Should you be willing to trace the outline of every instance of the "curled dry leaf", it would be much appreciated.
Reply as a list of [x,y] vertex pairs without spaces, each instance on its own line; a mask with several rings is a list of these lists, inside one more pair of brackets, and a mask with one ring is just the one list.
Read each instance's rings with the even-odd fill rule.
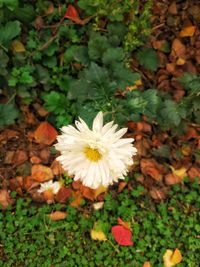
[[183,178],[172,173],[170,173],[166,175],[165,176],[164,180],[165,178],[165,182],[168,186],[169,185],[177,184],[182,182]]
[[28,160],[28,158],[27,153],[23,150],[17,150],[14,154],[13,158],[12,159],[12,163],[17,166],[17,165],[21,165],[23,163],[27,160]]
[[160,201],[165,199],[166,197],[166,190],[163,188],[152,188],[149,192],[151,197],[155,200],[156,200]]
[[48,216],[51,220],[56,221],[62,220],[66,218],[67,214],[68,213],[60,211],[57,211],[53,212],[49,214],[48,215]]
[[140,162],[140,164],[141,170],[144,175],[148,175],[152,178],[157,181],[160,181],[162,179],[162,175],[161,170],[162,172],[162,166],[155,161],[150,159],[142,159]]
[[113,225],[112,230],[111,230],[116,242],[120,245],[125,246],[129,246],[133,245],[132,237],[132,233],[128,228],[127,230],[124,226],[118,225],[115,226],[114,227]]
[[45,122],[40,123],[40,124],[37,129],[36,129],[34,133],[34,137],[37,143],[45,144],[47,145],[51,145],[55,140],[58,134],[56,130],[52,125],[45,121]]
[[1,209],[5,210],[8,206],[13,204],[14,202],[13,198],[12,200],[7,190],[3,189],[1,189],[0,192],[0,209]]
[[117,193],[121,193],[126,186],[127,184],[128,183],[123,181],[121,182],[120,182],[118,186]]
[[61,165],[60,162],[55,159],[52,163],[50,168],[51,168],[52,171],[54,175],[59,175],[64,174],[64,170]]
[[39,182],[42,182],[47,181],[53,179],[53,174],[52,170],[48,167],[40,164],[35,164],[37,165],[33,165],[31,171],[31,175],[33,179]]

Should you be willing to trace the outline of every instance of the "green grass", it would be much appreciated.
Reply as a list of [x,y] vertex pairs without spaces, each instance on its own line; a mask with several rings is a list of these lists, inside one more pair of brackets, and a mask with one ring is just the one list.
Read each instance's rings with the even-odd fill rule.
[[[182,185],[173,186],[167,201],[159,203],[152,202],[150,198],[144,194],[142,186],[137,186],[132,193],[125,189],[122,193],[117,195],[113,190],[106,196],[103,210],[96,211],[91,208],[91,204],[87,202],[82,206],[77,209],[73,208],[69,205],[63,206],[59,204],[36,206],[32,203],[30,199],[18,199],[15,209],[6,210],[0,214],[0,266],[4,267],[15,266],[19,267],[24,266],[34,267],[37,266],[48,267],[53,266],[58,267],[91,266],[106,266],[141,267],[145,261],[150,261],[153,266],[159,267],[163,266],[162,256],[167,249],[172,249],[179,248],[183,256],[183,261],[177,266],[184,267],[197,267],[200,261],[199,251],[200,243],[199,207],[200,207],[199,187],[197,183],[190,184],[186,182]],[[118,245],[115,241],[111,233],[111,227],[117,224],[117,217],[121,217],[122,219],[131,223],[134,245],[129,247],[123,247]],[[97,241],[91,240],[90,231],[96,221],[104,222],[108,241]],[[50,220],[46,215],[54,210],[62,210],[67,211],[67,216],[64,220],[55,222]]]

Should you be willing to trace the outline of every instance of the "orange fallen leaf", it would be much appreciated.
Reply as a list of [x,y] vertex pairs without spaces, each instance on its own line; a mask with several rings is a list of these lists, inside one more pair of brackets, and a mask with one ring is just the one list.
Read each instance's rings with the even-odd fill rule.
[[131,231],[132,231],[130,225],[130,223],[128,222],[123,221],[119,216],[117,219],[117,223],[127,229]]
[[43,121],[35,131],[34,133],[34,137],[37,143],[43,143],[41,144],[51,145],[55,140],[58,134],[54,127],[52,125],[45,121],[44,123]]
[[196,30],[196,26],[187,26],[185,27],[181,30],[179,34],[181,38],[182,37],[192,37],[194,34]]
[[170,5],[168,9],[168,12],[171,14],[176,15],[178,13],[177,8],[177,6],[176,1],[173,1]]
[[181,262],[182,260],[182,255],[179,249],[177,248],[176,248],[171,258],[171,261],[175,264],[177,264]]
[[170,53],[174,56],[175,56],[179,57],[184,58],[184,57],[186,53],[186,49],[185,45],[178,39],[176,37],[173,41],[172,46],[172,53]]
[[151,265],[149,261],[147,262],[145,262],[142,267],[151,267]]
[[23,177],[21,176],[17,176],[17,177],[10,179],[9,182],[10,189],[13,191],[16,191],[21,197],[23,194],[23,189],[22,191],[23,185]]
[[120,182],[118,186],[117,193],[121,193],[124,188],[125,188],[127,184],[128,183],[123,181],[121,182]]
[[165,178],[165,183],[168,185],[172,185],[177,184],[182,182],[183,178],[172,173],[170,173],[166,175]]
[[62,220],[66,218],[67,214],[68,213],[60,211],[57,211],[53,212],[49,214],[48,215],[48,216],[51,220],[56,221]]
[[33,164],[37,164],[41,163],[41,159],[40,158],[36,156],[32,156],[30,159],[30,162]]
[[37,165],[33,165],[31,171],[31,175],[33,179],[39,182],[42,182],[50,180],[53,178],[53,174],[52,170],[48,167],[40,164],[35,164]]
[[46,203],[50,204],[54,202],[54,194],[51,190],[47,190],[42,193],[44,197],[44,199],[48,202]]
[[195,178],[199,178],[200,181],[200,168],[197,166],[192,166],[187,173],[188,173],[189,178],[192,180]]
[[29,192],[29,191],[39,185],[39,183],[35,181],[32,177],[33,176],[26,176],[25,178],[24,176],[23,182],[23,186],[25,190]]
[[74,192],[73,193],[74,200],[70,203],[71,206],[76,207],[81,205],[83,199],[82,194],[78,191]]
[[0,192],[0,209],[1,209],[5,210],[8,206],[13,204],[14,202],[13,198],[12,200],[7,190],[3,189],[1,189]]

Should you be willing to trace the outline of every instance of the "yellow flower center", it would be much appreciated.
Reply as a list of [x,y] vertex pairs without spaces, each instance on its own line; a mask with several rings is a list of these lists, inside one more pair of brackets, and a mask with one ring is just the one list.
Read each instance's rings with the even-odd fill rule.
[[98,149],[93,149],[89,147],[86,147],[84,150],[84,152],[86,156],[90,161],[94,161],[95,162],[101,159],[102,155],[99,153]]

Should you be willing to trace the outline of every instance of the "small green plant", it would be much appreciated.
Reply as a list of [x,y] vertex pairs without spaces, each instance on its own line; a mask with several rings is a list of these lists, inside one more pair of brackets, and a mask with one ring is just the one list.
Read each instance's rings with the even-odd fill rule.
[[[33,267],[41,265],[49,267],[53,265],[60,267],[66,265],[70,267],[77,266],[142,266],[145,261],[150,261],[153,266],[163,267],[163,256],[167,249],[172,249],[179,248],[183,256],[183,259],[179,266],[186,267],[191,267],[198,266],[199,260],[199,256],[198,252],[200,244],[199,237],[200,231],[198,219],[199,215],[200,202],[198,180],[192,184],[186,179],[182,185],[174,185],[170,193],[167,201],[156,204],[150,200],[142,186],[136,184],[136,189],[130,192],[126,189],[121,193],[117,195],[113,191],[106,195],[103,209],[99,210],[91,210],[87,202],[88,208],[87,214],[69,205],[65,206],[59,204],[38,206],[33,203],[28,199],[18,199],[15,208],[0,213],[0,241],[1,245],[0,250],[0,264],[3,267],[20,266],[29,266]],[[130,222],[133,235],[134,246],[126,247],[117,245],[111,233],[111,227],[117,224],[118,217],[125,221]],[[107,241],[96,241],[91,239],[90,232],[94,224],[106,233]],[[58,221],[52,221],[48,218],[48,214],[56,210],[67,211],[67,216],[64,220]]]

